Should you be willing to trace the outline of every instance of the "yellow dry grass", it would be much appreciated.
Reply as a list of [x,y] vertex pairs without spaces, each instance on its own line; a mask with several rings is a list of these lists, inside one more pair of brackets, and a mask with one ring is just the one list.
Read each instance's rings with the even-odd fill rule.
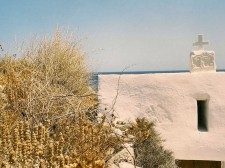
[[7,166],[22,167],[33,167],[30,165],[36,165],[36,167],[75,167],[83,168],[104,167],[104,162],[107,158],[107,151],[111,148],[117,148],[121,142],[118,138],[113,137],[110,125],[106,126],[104,117],[100,119],[96,120],[97,106],[98,102],[96,93],[89,85],[91,74],[88,70],[85,55],[81,53],[78,45],[72,41],[71,36],[66,35],[57,30],[54,38],[44,38],[40,41],[36,41],[27,48],[20,58],[16,58],[10,55],[4,55],[0,63],[0,125],[1,129],[0,140],[0,161],[1,167]]
[[91,74],[88,72],[85,57],[80,51],[78,46],[77,46],[70,41],[70,37],[65,37],[62,39],[61,34],[58,30],[52,39],[43,39],[42,41],[32,44],[30,48],[23,54],[22,58],[16,58],[12,56],[6,55],[0,63],[0,83],[4,88],[3,92],[7,97],[7,104],[5,109],[21,113],[29,119],[31,118],[36,122],[42,122],[47,119],[52,118],[50,119],[74,115],[77,110],[84,110],[97,103],[96,96],[92,89],[90,88],[89,83]]

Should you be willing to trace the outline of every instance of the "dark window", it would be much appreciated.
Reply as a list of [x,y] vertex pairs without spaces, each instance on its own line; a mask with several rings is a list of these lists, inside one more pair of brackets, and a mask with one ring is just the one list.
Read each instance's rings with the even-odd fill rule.
[[208,115],[208,101],[206,100],[197,100],[197,104],[198,116],[198,130],[201,131],[208,131],[208,117],[207,119]]

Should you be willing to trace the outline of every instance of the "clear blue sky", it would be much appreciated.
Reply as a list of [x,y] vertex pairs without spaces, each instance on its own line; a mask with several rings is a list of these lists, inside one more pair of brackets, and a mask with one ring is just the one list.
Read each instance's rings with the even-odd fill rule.
[[80,37],[84,38],[83,42],[83,49],[87,54],[90,61],[95,71],[122,71],[125,67],[133,65],[129,70],[181,70],[188,69],[189,53],[193,48],[191,44],[197,40],[197,34],[204,34],[205,39],[210,41],[210,45],[205,48],[216,52],[216,61],[218,69],[225,69],[225,0],[18,0],[0,0],[0,43],[7,45],[11,44],[16,37],[19,42],[23,41],[35,35],[42,35],[54,33],[56,26],[59,25],[64,28],[68,27]]

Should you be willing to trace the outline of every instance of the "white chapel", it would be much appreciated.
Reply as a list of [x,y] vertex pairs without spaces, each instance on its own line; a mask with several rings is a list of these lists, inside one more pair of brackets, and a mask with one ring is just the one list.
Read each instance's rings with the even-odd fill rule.
[[[120,75],[116,74],[106,75],[99,75],[99,89],[98,93],[101,100],[101,109],[110,109],[114,102],[114,110],[118,120],[134,121],[138,117],[143,117],[156,122],[156,128],[165,141],[164,146],[174,152],[175,158],[179,160],[190,161],[225,161],[225,72],[216,72],[215,51],[206,51],[203,47],[209,43],[203,40],[203,35],[198,35],[198,40],[192,45],[197,48],[190,52],[190,72],[174,73],[162,73],[136,74],[126,74]],[[115,97],[117,97],[115,104]]]

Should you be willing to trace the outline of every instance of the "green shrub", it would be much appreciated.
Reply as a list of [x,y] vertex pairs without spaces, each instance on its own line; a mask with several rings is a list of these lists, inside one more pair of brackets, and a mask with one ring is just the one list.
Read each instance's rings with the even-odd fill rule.
[[145,168],[177,168],[177,166],[175,162],[175,159],[171,151],[165,149],[162,145],[162,141],[158,134],[156,132],[154,128],[154,123],[150,122],[145,119],[137,119],[135,124],[132,125],[129,130],[131,134],[135,135],[134,147],[135,153],[136,165]]

